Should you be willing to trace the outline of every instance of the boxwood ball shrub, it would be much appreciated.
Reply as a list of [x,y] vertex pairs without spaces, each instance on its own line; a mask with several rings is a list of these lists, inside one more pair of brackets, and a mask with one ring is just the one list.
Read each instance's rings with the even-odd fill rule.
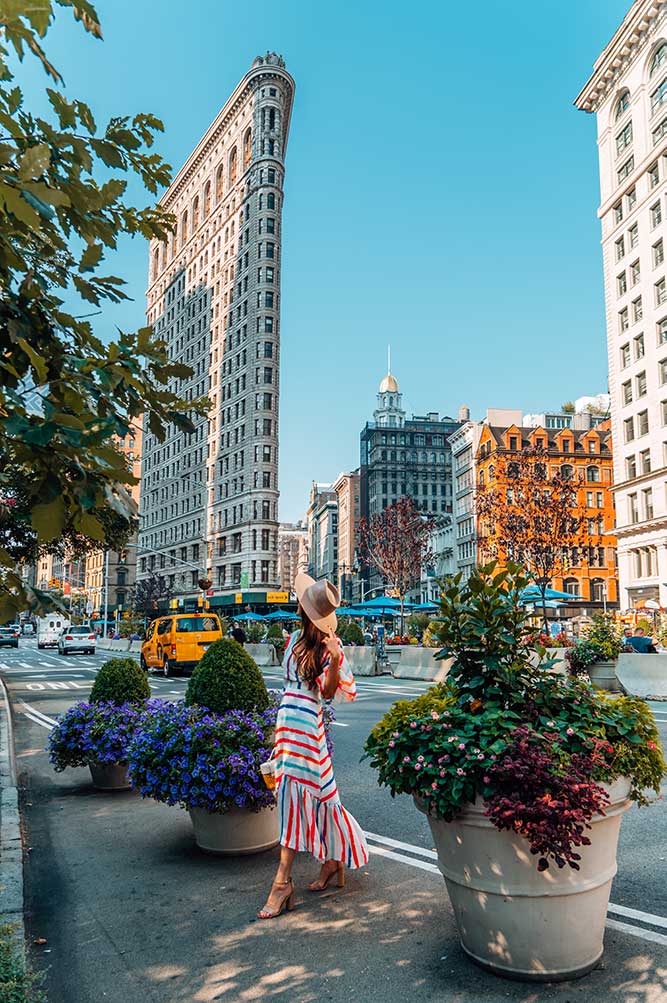
[[90,703],[107,702],[119,706],[126,703],[138,703],[150,698],[150,686],[145,673],[134,659],[127,657],[111,659],[102,664],[98,672],[90,696]]
[[195,669],[189,681],[185,697],[185,704],[203,706],[218,714],[224,714],[230,710],[257,711],[261,713],[269,707],[269,694],[261,672],[252,658],[235,640],[221,639],[209,647]]

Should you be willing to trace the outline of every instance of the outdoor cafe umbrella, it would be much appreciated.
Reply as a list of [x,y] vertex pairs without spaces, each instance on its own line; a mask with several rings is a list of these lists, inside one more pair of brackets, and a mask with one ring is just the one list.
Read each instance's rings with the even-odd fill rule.
[[[562,600],[564,601],[579,600],[583,597],[549,588],[545,588],[545,598],[549,600]],[[542,593],[538,585],[528,585],[520,594],[521,600],[533,601],[537,600],[541,601],[542,597]]]
[[263,619],[275,621],[282,620],[300,620],[300,615],[292,611],[281,611],[277,610],[263,617]]
[[231,617],[234,621],[263,621],[267,618],[259,614],[252,612],[247,612],[242,614]]

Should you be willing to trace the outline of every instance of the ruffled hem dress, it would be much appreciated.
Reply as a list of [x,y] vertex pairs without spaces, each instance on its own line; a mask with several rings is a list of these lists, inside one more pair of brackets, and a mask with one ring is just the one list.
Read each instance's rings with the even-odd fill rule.
[[[325,659],[322,674],[317,678],[317,691],[309,689],[298,674],[294,646],[300,635],[297,631],[290,638],[284,657],[285,675],[285,688],[277,717],[275,746],[273,755],[276,762],[276,794],[279,816],[281,845],[294,850],[309,852],[320,862],[331,860],[342,861],[351,869],[366,865],[369,857],[367,844],[361,827],[341,803],[327,746],[322,713],[322,692],[330,659]],[[356,685],[339,640],[341,655],[338,695],[349,702],[356,698]]]

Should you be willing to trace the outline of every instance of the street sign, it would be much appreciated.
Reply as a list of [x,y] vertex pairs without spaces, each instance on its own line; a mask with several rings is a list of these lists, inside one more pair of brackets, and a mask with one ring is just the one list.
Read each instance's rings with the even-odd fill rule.
[[213,588],[211,588],[206,590],[206,595],[210,597],[214,595],[214,591]]
[[289,593],[286,591],[278,591],[274,592],[266,592],[266,604],[272,604],[287,603],[289,600]]
[[94,607],[92,601],[88,600],[86,604],[86,613],[89,617],[93,611]]

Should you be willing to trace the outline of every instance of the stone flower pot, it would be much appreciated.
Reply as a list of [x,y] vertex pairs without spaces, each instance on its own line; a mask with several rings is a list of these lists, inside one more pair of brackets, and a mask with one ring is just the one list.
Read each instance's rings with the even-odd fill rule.
[[616,692],[620,692],[620,686],[616,674],[617,660],[612,661],[599,661],[590,665],[587,670],[590,680],[597,687],[609,691]]
[[[606,787],[612,800],[605,816],[594,816],[588,834],[592,845],[581,847],[580,871],[551,864],[547,871],[537,871],[537,858],[530,853],[528,842],[518,834],[497,830],[483,814],[483,804],[479,798],[450,823],[427,814],[438,855],[438,864],[450,896],[463,950],[479,965],[501,976],[534,981],[553,981],[581,977],[596,967],[603,953],[603,937],[611,883],[617,869],[616,851],[622,814],[629,808],[629,782],[623,778]],[[425,809],[415,798],[418,809]]]
[[278,813],[275,807],[268,807],[256,812],[246,809],[237,809],[222,813],[211,812],[199,807],[192,807],[188,809],[194,829],[196,842],[199,848],[208,852],[221,855],[240,855],[258,853],[276,846],[279,842]]
[[131,789],[131,784],[128,777],[128,768],[127,764],[112,764],[90,763],[89,767],[94,787],[99,790],[110,791],[118,791]]

